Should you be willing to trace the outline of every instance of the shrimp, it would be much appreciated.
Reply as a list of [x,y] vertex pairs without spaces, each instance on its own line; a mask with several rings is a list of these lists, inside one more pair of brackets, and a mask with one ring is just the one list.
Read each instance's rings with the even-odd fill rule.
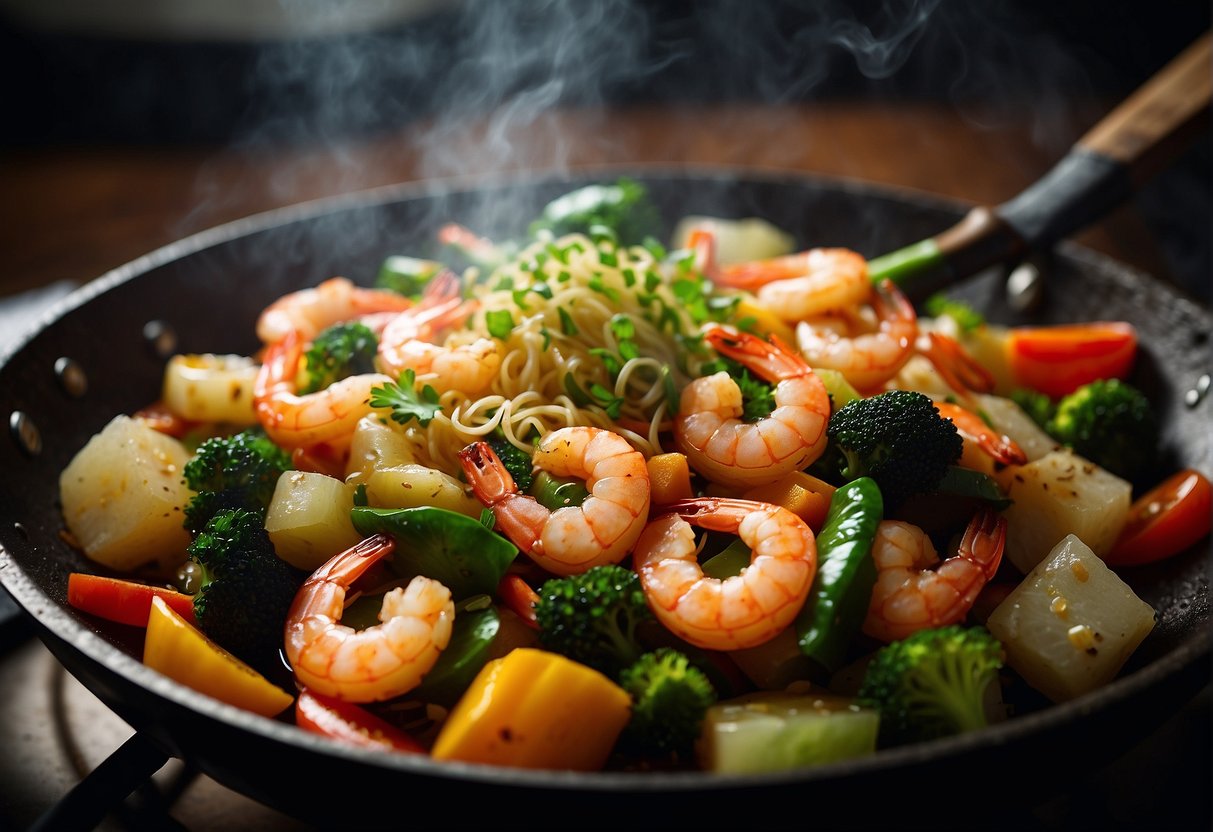
[[787,322],[796,322],[834,310],[855,306],[864,302],[871,290],[866,259],[856,252],[841,248],[820,248],[765,260],[720,267],[712,276],[715,281],[724,285],[754,291],[758,301]]
[[974,443],[987,455],[1002,465],[1024,465],[1029,459],[1016,442],[1007,435],[999,433],[983,421],[980,416],[960,406],[947,402],[934,401],[935,406],[941,417],[951,419],[966,443]]
[[738,361],[764,379],[776,382],[772,414],[753,422],[743,421],[743,398],[737,383],[723,372],[693,380],[681,393],[679,412],[674,424],[675,442],[695,469],[712,481],[727,485],[747,486],[768,483],[789,472],[802,468],[819,458],[826,444],[825,430],[830,414],[830,401],[825,386],[803,359],[774,335],[770,341],[715,325],[704,330],[705,340],[720,353]]
[[379,343],[378,358],[381,369],[396,377],[410,368],[439,392],[458,390],[474,396],[488,388],[500,367],[501,359],[498,342],[488,338],[480,338],[469,344],[453,347],[433,343],[438,331],[462,323],[475,309],[475,302],[461,300],[458,294],[458,284],[448,281],[444,284],[434,283],[419,306],[398,314],[384,329]]
[[395,549],[392,538],[377,533],[332,558],[305,581],[296,596],[287,617],[284,634],[285,652],[299,682],[317,693],[352,702],[370,702],[390,699],[416,688],[449,643],[455,612],[450,591],[438,581],[421,576],[414,577],[407,587],[398,587],[385,594],[379,615],[380,624],[358,631],[339,623],[347,590],[365,571]]
[[929,537],[918,527],[901,521],[881,521],[871,550],[878,572],[863,630],[868,635],[886,642],[900,640],[919,630],[943,626],[961,621],[969,611],[982,587],[996,574],[1005,546],[1006,519],[987,508],[977,513],[969,524],[956,554],[941,563]]
[[971,398],[971,392],[990,393],[995,389],[996,380],[992,374],[965,350],[956,339],[938,332],[928,332],[920,337],[916,346],[917,352],[927,358],[950,388],[965,399]]
[[797,325],[797,339],[803,356],[812,366],[840,371],[850,384],[862,391],[874,389],[894,376],[913,355],[918,332],[917,317],[912,305],[891,281],[886,280],[871,290],[871,306],[877,317],[876,331],[849,336],[803,320]]
[[[816,572],[818,550],[813,532],[801,518],[780,506],[739,499],[699,498],[678,501],[665,507],[673,512],[657,518],[647,525],[635,547],[633,562],[649,605],[660,622],[679,637],[701,648],[716,650],[735,650],[761,645],[789,626],[803,605]],[[697,549],[692,526],[736,534],[752,549],[751,562],[740,574],[722,580],[705,576],[696,560]]]
[[348,442],[360,418],[372,411],[369,401],[372,388],[393,381],[388,376],[374,373],[351,376],[314,393],[299,396],[295,391],[295,379],[303,344],[298,332],[290,331],[284,338],[268,347],[254,387],[254,408],[260,423],[270,438],[277,444],[291,449],[310,447],[325,443],[341,446]]
[[493,511],[499,528],[540,566],[557,575],[565,576],[583,573],[594,566],[619,563],[631,550],[647,520],[650,501],[649,473],[644,457],[617,433],[593,427],[575,426],[551,431],[538,442],[533,459],[535,466],[555,476],[584,479],[589,495],[580,506],[566,506],[552,511],[518,490],[510,474],[486,442],[473,443],[459,452],[462,467],[476,497]]
[[289,293],[268,306],[260,315],[256,327],[257,336],[266,344],[276,343],[294,332],[304,341],[310,341],[324,329],[340,322],[378,313],[404,311],[413,305],[409,299],[395,292],[357,287],[345,277],[335,277],[321,283],[316,287]]

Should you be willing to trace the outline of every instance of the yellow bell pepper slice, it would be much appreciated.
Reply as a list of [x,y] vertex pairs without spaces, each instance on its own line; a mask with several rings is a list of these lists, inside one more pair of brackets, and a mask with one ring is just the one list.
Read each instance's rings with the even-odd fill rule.
[[217,645],[176,613],[162,599],[153,597],[146,635],[143,660],[146,665],[193,689],[240,708],[268,717],[278,714],[293,702],[294,697],[278,688],[246,664]]
[[675,501],[692,497],[689,462],[684,454],[676,452],[651,456],[647,462],[650,481],[650,498],[653,505],[664,505]]
[[778,505],[801,517],[814,532],[819,532],[824,524],[831,500],[836,487],[804,472],[794,471],[771,483],[756,487],[744,492],[743,498]]
[[433,746],[432,756],[436,759],[461,761],[527,768],[593,771],[602,769],[618,737],[630,717],[630,696],[600,672],[556,654],[530,648],[517,648],[504,657],[488,662],[450,713]]

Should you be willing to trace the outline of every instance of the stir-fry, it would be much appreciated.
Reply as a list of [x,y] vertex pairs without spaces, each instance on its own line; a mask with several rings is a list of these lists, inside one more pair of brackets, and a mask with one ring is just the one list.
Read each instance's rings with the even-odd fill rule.
[[1154,614],[1116,572],[1180,553],[1209,533],[1210,485],[1203,473],[1157,470],[1158,427],[1152,404],[1129,381],[1137,335],[1122,321],[1008,329],[943,296],[918,311],[891,281],[872,281],[864,257],[839,247],[794,252],[789,235],[759,220],[685,219],[666,248],[650,235],[659,221],[641,186],[628,181],[577,190],[550,204],[522,239],[497,244],[453,224],[441,230],[430,258],[388,256],[374,289],[338,277],[278,299],[259,315],[257,355],[178,355],[167,363],[161,400],[116,418],[77,454],[60,479],[66,536],[109,575],[71,575],[68,601],[83,611],[145,631],[145,663],[219,700],[369,749],[499,765],[571,770],[685,768],[742,774],[826,763],[896,745],[981,729],[1021,708],[1074,699],[1112,680],[1154,625]]

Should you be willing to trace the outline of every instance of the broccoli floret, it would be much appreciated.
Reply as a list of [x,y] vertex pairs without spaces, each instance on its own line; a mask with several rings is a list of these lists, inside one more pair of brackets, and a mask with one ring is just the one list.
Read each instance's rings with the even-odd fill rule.
[[1083,386],[1061,399],[1045,430],[1058,441],[1111,472],[1127,479],[1132,479],[1149,470],[1157,455],[1159,436],[1158,422],[1150,403],[1142,392],[1128,384],[1112,379],[1094,381]]
[[378,338],[370,328],[360,322],[346,322],[337,324],[321,331],[315,338],[305,354],[305,380],[299,391],[304,394],[315,392],[326,388],[334,383],[350,376],[374,372],[374,361],[378,347]]
[[924,308],[928,315],[935,317],[949,317],[955,322],[962,332],[969,333],[985,324],[985,319],[983,315],[964,301],[952,298],[942,293],[937,293],[927,298],[924,304]]
[[185,509],[185,525],[191,534],[198,534],[217,510],[228,508],[240,508],[264,515],[272,498],[279,475],[292,468],[290,454],[273,444],[260,429],[250,429],[234,435],[207,439],[199,446],[195,455],[186,465],[183,472],[187,485],[197,493]]
[[208,637],[244,661],[259,669],[272,668],[279,663],[278,655],[283,642],[283,624],[305,574],[278,558],[258,514],[238,509],[224,510],[212,517],[187,550],[191,559],[201,570],[200,588],[194,599],[194,610],[199,626]]
[[833,446],[843,457],[840,473],[850,481],[867,475],[877,482],[887,507],[895,508],[911,495],[929,492],[936,488],[950,466],[959,461],[964,444],[953,422],[941,417],[930,398],[920,393],[906,390],[894,390],[851,402],[836,411],[829,420],[827,434]]
[[641,657],[621,673],[621,685],[632,698],[632,715],[622,738],[624,743],[642,753],[662,753],[685,754],[691,751],[707,709],[718,697],[706,674],[691,664],[686,656],[671,648],[660,648]]
[[1021,388],[1012,391],[1010,398],[1041,428],[1047,431],[1049,422],[1053,417],[1056,410],[1056,405],[1050,397],[1040,392],[1025,388]]
[[529,492],[533,481],[533,464],[531,455],[518,448],[503,436],[493,436],[487,442],[500,459],[521,492]]
[[540,643],[548,649],[594,668],[616,679],[622,669],[634,663],[644,651],[637,638],[637,625],[652,618],[636,573],[616,565],[596,566],[580,575],[548,580],[541,586],[535,608]]
[[659,226],[660,218],[644,187],[631,179],[621,179],[613,185],[591,185],[568,193],[552,201],[544,208],[540,217],[532,223],[530,230],[532,236],[544,229],[550,230],[555,236],[576,232],[589,234],[592,227],[601,226],[612,231],[620,245],[638,245]]
[[861,701],[879,710],[882,742],[897,743],[931,739],[980,728],[986,725],[985,697],[988,686],[995,683],[1004,660],[1002,645],[984,628],[954,625],[941,628],[921,630],[903,640],[892,643],[879,650],[868,666],[858,695]]

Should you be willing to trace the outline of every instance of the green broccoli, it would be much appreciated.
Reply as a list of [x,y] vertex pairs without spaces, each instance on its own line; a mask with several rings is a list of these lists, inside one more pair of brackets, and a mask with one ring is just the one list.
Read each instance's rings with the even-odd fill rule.
[[652,618],[636,573],[616,565],[595,566],[581,575],[550,579],[541,586],[535,608],[540,643],[546,648],[594,668],[613,678],[618,678],[620,671],[634,663],[644,651],[637,637],[637,625]]
[[981,313],[964,301],[949,297],[942,293],[937,293],[927,298],[924,304],[924,309],[929,316],[936,317],[949,317],[955,322],[962,332],[969,333],[985,324],[985,318]]
[[370,328],[360,322],[345,322],[329,327],[318,334],[305,354],[305,381],[300,387],[300,393],[305,394],[322,390],[334,383],[350,376],[375,372],[374,362],[378,347],[378,338]]
[[272,498],[279,476],[293,467],[288,453],[278,447],[259,429],[254,428],[230,436],[209,438],[199,446],[193,458],[185,465],[183,473],[188,487],[198,493],[185,508],[185,527],[193,534],[198,534],[217,511],[224,509],[239,508],[264,515]]
[[532,473],[533,469],[532,456],[514,445],[503,436],[493,436],[487,442],[500,459],[521,492],[528,492],[531,487],[533,479]]
[[1131,480],[1148,471],[1156,459],[1159,441],[1158,421],[1149,401],[1141,391],[1125,383],[1113,379],[1095,381],[1082,386],[1060,400],[1055,413],[1046,426],[1046,431],[1064,445],[1117,475]]
[[887,508],[895,508],[911,495],[930,492],[936,488],[949,468],[959,460],[964,444],[953,422],[941,417],[930,398],[920,393],[906,390],[893,390],[868,398],[853,401],[837,410],[830,418],[827,431],[831,444],[842,457],[840,472],[848,481],[867,475],[877,482]]
[[999,669],[1004,665],[1002,645],[984,628],[953,625],[941,628],[920,630],[903,640],[894,642],[879,650],[868,666],[858,694],[860,701],[880,711],[880,729],[882,741],[897,743],[925,740],[960,733],[987,725],[985,698],[988,686],[997,683]]
[[194,612],[200,628],[211,639],[255,668],[268,669],[279,665],[279,652],[283,642],[283,624],[305,574],[278,558],[258,514],[238,509],[221,511],[212,518],[188,548],[190,559],[201,569],[200,588],[194,599]]
[[624,743],[640,752],[686,754],[691,751],[707,709],[716,701],[717,695],[707,676],[692,664],[686,656],[671,648],[660,648],[653,652],[646,653],[621,673],[621,685],[632,698],[632,715],[622,737]]
[[1053,417],[1056,410],[1056,405],[1050,397],[1037,391],[1026,388],[1020,388],[1012,391],[1010,398],[1041,428],[1047,431],[1049,422]]
[[556,236],[577,232],[589,234],[592,227],[600,226],[612,231],[620,245],[638,245],[660,225],[660,218],[644,187],[631,179],[621,179],[613,185],[592,185],[575,190],[550,202],[529,228],[532,236],[545,228]]
[[394,255],[386,258],[382,264],[376,279],[376,286],[409,297],[419,297],[431,280],[442,271],[444,265],[440,262],[399,255]]

